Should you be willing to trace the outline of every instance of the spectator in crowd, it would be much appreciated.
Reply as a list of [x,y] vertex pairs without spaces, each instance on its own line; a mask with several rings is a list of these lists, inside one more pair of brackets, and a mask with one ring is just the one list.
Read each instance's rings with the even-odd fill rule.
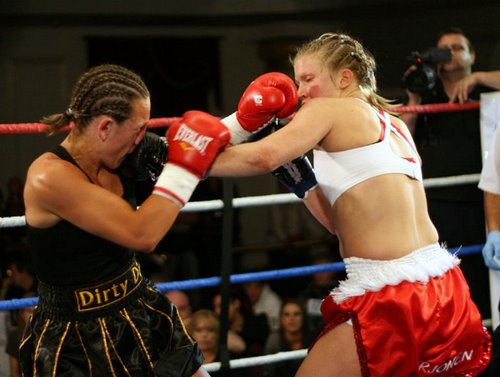
[[[236,353],[243,353],[248,356],[255,356],[262,355],[265,343],[270,333],[270,330],[267,318],[265,314],[255,314],[253,310],[250,302],[244,290],[240,286],[236,286],[231,289],[228,318],[229,318],[228,345],[228,351]],[[219,292],[213,298],[214,311],[220,318],[222,298]]]
[[[337,286],[340,281],[346,278],[345,270],[336,272],[330,271],[320,272],[313,274],[309,283],[305,288],[298,293],[298,297],[305,302],[306,320],[309,330],[313,334],[318,334],[323,325],[322,315],[320,309],[321,303],[325,297],[327,297],[331,290]],[[319,265],[336,262],[340,260],[340,258],[335,258],[332,252],[325,251],[311,255],[311,265]]]
[[198,345],[204,356],[204,364],[214,362],[219,360],[219,346],[220,328],[219,319],[213,311],[206,309],[201,309],[192,314],[192,320],[187,327],[198,344]]
[[171,290],[173,291],[168,291],[164,293],[165,297],[166,297],[176,306],[180,316],[183,321],[185,326],[189,328],[189,325],[192,318],[192,309],[189,296],[186,292],[179,290]]
[[[213,311],[206,309],[199,309],[193,313],[191,322],[188,328],[196,341],[205,358],[204,364],[220,361],[220,324],[218,316]],[[239,368],[231,370],[231,376],[236,377],[245,377],[249,376],[248,370],[244,368]],[[211,372],[209,376],[216,377],[223,377],[223,371],[218,371],[216,372]],[[241,354],[230,352],[229,355],[230,359],[238,358]]]
[[[29,322],[29,319],[35,307],[24,307],[12,311],[13,317],[12,316],[13,323],[8,326],[7,342],[5,350],[6,354],[8,355],[10,372],[10,377],[23,377],[20,368],[18,350],[22,337],[23,332],[26,326]],[[32,291],[23,294],[22,298],[35,297],[37,292]]]
[[28,250],[27,245],[21,242],[17,242],[7,246],[5,250],[7,265],[6,273],[7,277],[4,289],[5,290],[3,299],[17,298],[21,297],[28,292],[36,292],[38,281],[34,270],[32,260]]
[[[479,114],[477,110],[455,112],[445,112],[420,115],[413,113],[407,113],[400,115],[413,133],[418,152],[422,159],[423,178],[431,178],[479,173],[481,169],[481,152]],[[407,89],[408,105],[460,102],[479,100],[481,93],[495,89],[500,89],[500,71],[482,72],[472,72],[476,57],[474,46],[464,32],[458,28],[450,28],[439,33],[435,47],[451,49],[451,60],[438,63],[436,67],[437,76],[435,86],[419,94]],[[481,193],[475,184],[461,184],[451,186],[431,188],[426,189],[430,217],[437,228],[440,238],[450,248],[484,243],[484,213]],[[487,316],[489,306],[487,293],[489,289],[486,271],[480,255],[464,256],[461,264],[464,274],[470,285],[472,296],[483,316]],[[416,70],[414,65],[407,73]]]
[[[5,284],[5,296],[0,299],[16,299],[36,296],[37,280],[29,253],[25,244],[19,242],[8,245],[5,251],[6,252],[7,266]],[[33,310],[33,306],[9,311],[5,317],[5,327],[1,330],[5,332],[6,340],[5,351],[8,356],[8,362],[10,373],[10,377],[21,377],[19,365],[18,349],[25,326]]]
[[252,307],[254,314],[265,314],[267,317],[270,329],[275,330],[279,328],[279,312],[282,300],[278,294],[274,291],[271,288],[267,282],[259,281],[249,282],[243,284],[244,289]]
[[[264,350],[265,354],[273,354],[279,352],[299,350],[307,347],[311,344],[312,340],[311,334],[309,333],[305,319],[305,311],[301,300],[290,298],[284,300],[280,309],[280,314],[279,319],[280,325],[279,329],[272,332],[267,340]],[[280,377],[294,377],[301,363],[301,359],[295,359],[269,364],[264,366],[264,376],[269,377],[279,376]]]

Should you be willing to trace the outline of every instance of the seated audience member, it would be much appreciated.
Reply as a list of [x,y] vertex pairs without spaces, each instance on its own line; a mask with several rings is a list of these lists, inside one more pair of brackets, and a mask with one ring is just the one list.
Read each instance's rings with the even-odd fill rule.
[[[12,316],[12,322],[7,327],[7,341],[5,351],[8,356],[10,373],[10,377],[21,377],[22,375],[20,368],[18,350],[24,329],[35,307],[27,307],[25,308],[20,308],[11,312]],[[21,298],[36,297],[36,292],[27,292]]]
[[[38,283],[36,276],[33,270],[32,261],[25,244],[21,242],[11,243],[5,250],[6,258],[6,277],[3,297],[0,299],[16,299],[36,296],[36,292]],[[9,311],[5,316],[5,351],[8,356],[8,361],[10,373],[10,377],[15,377],[20,376],[18,349],[24,328],[34,308],[30,307]]]
[[279,295],[271,289],[268,283],[261,281],[254,282],[248,282],[243,284],[244,289],[249,299],[255,314],[265,314],[267,317],[270,329],[273,330],[279,328],[279,309],[281,305],[281,299]]
[[[341,280],[346,279],[345,271],[327,271],[323,272],[319,272],[312,275],[309,284],[296,295],[305,303],[306,311],[306,320],[309,329],[312,334],[317,334],[320,332],[323,325],[323,320],[320,308],[322,302],[325,297],[327,297],[331,290],[336,287]],[[311,265],[319,265],[336,262],[336,259],[332,253],[325,251],[312,256]]]
[[[295,298],[291,298],[283,301],[280,311],[280,318],[279,316],[280,329],[273,331],[267,340],[264,351],[267,354],[273,354],[279,352],[299,350],[307,347],[311,344],[312,340],[311,336],[307,328],[307,324],[305,320],[305,313],[303,305],[301,301]],[[268,364],[264,366],[264,376],[269,377],[279,376],[280,377],[294,377],[301,363],[301,359],[294,359]]]
[[[231,292],[231,296],[229,306],[229,314],[228,350],[231,352],[242,353],[247,356],[255,356],[262,355],[265,343],[270,332],[267,317],[263,314],[255,314],[249,301],[243,289],[239,287],[234,287]],[[216,294],[213,299],[214,312],[220,317],[222,299],[220,294]]]
[[164,293],[165,297],[171,301],[175,305],[184,324],[189,329],[189,325],[192,318],[192,309],[189,296],[183,291],[179,290],[174,290],[172,291],[168,291]]
[[[219,319],[213,311],[206,309],[199,309],[193,313],[188,329],[197,343],[205,358],[203,364],[208,364],[214,362],[220,361],[220,324]],[[249,377],[248,370],[240,368],[238,369],[231,370],[231,376],[236,377]],[[223,377],[223,372],[222,371],[210,372],[211,377]],[[234,359],[240,355],[229,352],[230,359]]]
[[219,360],[219,346],[220,328],[219,319],[213,311],[206,309],[200,309],[193,314],[188,328],[198,345],[204,356],[204,364],[213,362]]

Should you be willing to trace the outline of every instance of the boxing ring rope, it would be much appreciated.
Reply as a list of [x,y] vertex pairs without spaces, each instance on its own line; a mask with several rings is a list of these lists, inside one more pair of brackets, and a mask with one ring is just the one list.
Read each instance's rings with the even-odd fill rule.
[[434,113],[449,112],[471,110],[475,110],[480,108],[480,101],[470,101],[462,104],[458,103],[441,103],[420,105],[406,106],[399,106],[394,109],[395,112],[402,113],[412,113],[421,114]]
[[[409,106],[399,106],[393,109],[395,112],[402,113],[430,113],[445,112],[469,110],[480,109],[480,101],[472,101],[463,104],[455,103],[444,103]],[[33,134],[42,133],[47,130],[47,125],[42,123],[15,123],[11,124],[0,124],[0,134]],[[164,117],[151,119],[148,123],[148,128],[163,128],[168,126],[175,121],[181,119],[178,117]],[[67,127],[61,130],[64,131],[68,131],[71,127]]]
[[[258,366],[290,360],[303,359],[307,354],[307,349],[302,349],[293,351],[280,352],[273,354],[237,359],[230,360],[229,365],[231,369],[235,369],[240,368]],[[211,362],[203,365],[204,369],[210,372],[215,372],[221,370],[221,362]]]
[[[46,124],[40,123],[14,123],[12,124],[0,124],[0,134],[35,134],[42,133],[46,132],[48,128]],[[147,124],[147,128],[163,128],[167,127],[175,121],[181,118],[177,117],[171,117],[167,118],[163,117],[161,118],[157,118],[151,119]],[[68,131],[72,128],[68,126],[60,130],[61,132]]]
[[[293,203],[297,203],[302,201],[296,195],[287,193],[275,194],[234,198],[232,204],[234,208],[240,208]],[[424,180],[424,186],[425,188],[464,184],[479,183],[480,174],[468,174],[456,176],[435,178],[429,178]],[[215,200],[188,202],[181,212],[196,212],[218,210],[224,208],[224,204],[222,200]],[[21,227],[26,225],[25,216],[12,216],[10,217],[0,217],[0,228],[11,227]]]
[[[299,267],[253,273],[235,274],[229,276],[229,284],[239,284],[253,281],[281,279],[314,274],[320,272],[345,270],[344,262],[337,262],[320,265]],[[227,204],[233,208],[238,208],[295,203],[302,202],[293,194],[273,194],[268,195],[234,198]],[[288,360],[305,358],[307,352],[306,348],[298,351],[281,352],[274,354],[234,360],[229,360],[229,368],[239,368],[262,365]],[[449,103],[397,107],[394,111],[402,113],[406,112],[417,113],[432,113],[454,111],[472,110],[480,107],[479,101],[461,104]],[[211,277],[156,284],[161,293],[172,290],[186,290],[221,285],[222,277]],[[425,188],[454,185],[478,183],[480,174],[468,174],[456,176],[424,179]],[[0,134],[33,134],[45,132],[47,128],[46,124],[36,123],[18,123],[14,124],[0,124]],[[208,200],[210,201],[190,202],[181,210],[185,212],[195,212],[225,209],[224,200]],[[38,297],[25,298],[0,301],[0,311],[11,310],[34,306],[38,301]],[[25,216],[14,216],[12,217],[0,217],[0,228],[26,226]],[[452,253],[462,256],[481,252],[483,245],[479,244],[448,250]],[[158,128],[167,127],[179,117],[151,119],[148,123],[148,128]],[[224,361],[205,364],[204,368],[210,372],[217,371],[224,367]],[[486,326],[491,325],[491,320],[486,319],[482,322]],[[224,233],[228,229],[223,229]],[[67,127],[66,131],[71,128]]]

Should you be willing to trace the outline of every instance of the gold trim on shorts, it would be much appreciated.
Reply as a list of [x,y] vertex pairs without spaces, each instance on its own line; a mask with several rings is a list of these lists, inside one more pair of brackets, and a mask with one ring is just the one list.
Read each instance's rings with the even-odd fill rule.
[[119,276],[107,282],[96,285],[91,287],[75,289],[74,291],[77,307],[77,311],[80,313],[101,309],[118,302],[127,297],[139,287],[143,279],[141,273],[139,264],[136,261],[129,269]]

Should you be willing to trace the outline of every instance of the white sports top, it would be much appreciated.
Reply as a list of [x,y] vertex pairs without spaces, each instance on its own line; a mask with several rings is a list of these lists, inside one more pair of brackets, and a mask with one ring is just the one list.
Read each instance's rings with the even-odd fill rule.
[[[404,134],[396,127],[392,125],[388,113],[380,111],[374,109],[379,117],[382,128],[381,138],[377,143],[340,152],[327,152],[319,150],[314,150],[314,167],[318,183],[328,199],[331,205],[346,191],[352,187],[373,177],[385,174],[404,174],[414,179],[422,181],[422,172],[417,153]],[[401,157],[394,152],[390,145],[391,135],[391,131],[407,144],[411,153],[411,157]]]

